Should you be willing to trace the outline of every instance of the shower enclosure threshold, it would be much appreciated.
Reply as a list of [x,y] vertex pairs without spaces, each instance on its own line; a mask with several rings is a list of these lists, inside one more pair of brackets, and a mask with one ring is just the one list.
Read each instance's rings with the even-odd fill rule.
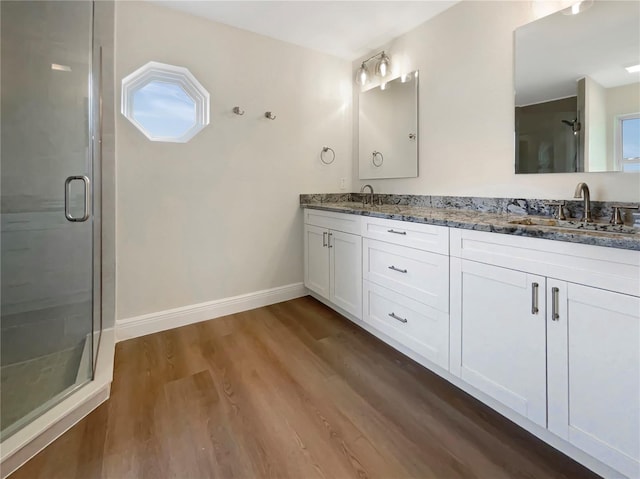
[[97,361],[97,367],[94,379],[80,387],[49,410],[4,440],[0,444],[0,478],[4,479],[82,419],[109,398],[111,384],[113,377],[113,366],[115,347],[115,335],[113,329],[102,330],[102,336]]

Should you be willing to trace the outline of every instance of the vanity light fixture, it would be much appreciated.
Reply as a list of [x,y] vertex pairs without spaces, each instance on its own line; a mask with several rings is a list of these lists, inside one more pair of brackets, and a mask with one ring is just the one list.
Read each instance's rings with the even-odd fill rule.
[[624,68],[626,69],[628,73],[636,73],[640,72],[640,64],[635,64],[637,65],[632,65]]
[[368,62],[379,57],[378,61],[375,68],[375,73],[382,78],[386,77],[391,72],[391,61],[384,51],[382,51],[370,57],[362,62],[361,67],[357,70],[355,79],[357,84],[364,86],[369,80],[370,73],[367,67]]

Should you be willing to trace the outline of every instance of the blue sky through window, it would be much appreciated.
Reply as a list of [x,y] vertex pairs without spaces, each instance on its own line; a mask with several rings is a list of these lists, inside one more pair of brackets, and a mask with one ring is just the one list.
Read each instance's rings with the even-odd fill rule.
[[133,117],[149,134],[155,137],[178,138],[194,126],[196,119],[196,102],[178,85],[154,80],[134,92],[133,99]]
[[622,155],[623,159],[640,158],[640,118],[630,118],[622,121]]

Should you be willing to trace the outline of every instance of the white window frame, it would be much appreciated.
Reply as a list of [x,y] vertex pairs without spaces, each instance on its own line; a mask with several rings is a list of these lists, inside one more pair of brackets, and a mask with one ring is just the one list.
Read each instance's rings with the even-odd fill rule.
[[[121,106],[121,113],[151,141],[186,143],[210,123],[210,97],[208,92],[189,70],[183,67],[151,61],[127,76],[122,81]],[[134,117],[134,93],[154,81],[164,82],[180,86],[195,103],[195,111],[194,126],[178,137],[156,136],[144,128]]]
[[616,116],[615,131],[615,156],[617,171],[625,171],[623,166],[630,164],[636,164],[640,163],[640,158],[635,158],[632,160],[625,160],[622,156],[623,150],[622,139],[622,125],[623,121],[633,119],[640,119],[640,112],[635,113],[625,114]]

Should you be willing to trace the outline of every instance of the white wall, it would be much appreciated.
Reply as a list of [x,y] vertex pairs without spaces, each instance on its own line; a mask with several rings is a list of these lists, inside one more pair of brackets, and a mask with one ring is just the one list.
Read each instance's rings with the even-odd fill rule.
[[[598,172],[599,171],[606,171],[608,167],[613,169],[614,165],[612,161],[608,161],[607,134],[607,90],[601,85],[590,77],[585,77],[585,111],[584,113],[586,126],[585,131],[585,142],[586,146],[584,155],[585,159],[585,170]],[[613,148],[609,151],[613,152]]]
[[[154,5],[138,2],[118,2],[116,8],[116,82],[150,60],[188,67],[211,94],[211,124],[185,145],[149,141],[119,113],[116,120],[117,142],[117,319],[125,318],[256,291],[302,281],[302,222],[298,194],[339,190],[340,177],[352,185],[351,136],[351,65],[347,61]],[[332,146],[336,153],[336,161],[328,167],[318,160],[322,145]],[[247,112],[241,117],[230,112],[237,105]],[[278,117],[274,122],[263,118],[267,109]]]
[[[640,175],[615,173],[583,173],[514,175],[513,29],[535,19],[531,2],[502,2],[463,1],[438,16],[383,47],[391,55],[396,74],[420,69],[419,120],[419,178],[410,179],[354,181],[354,189],[367,182],[371,182],[377,192],[391,193],[569,199],[573,196],[574,187],[580,180],[589,183],[593,200],[640,201]],[[360,64],[361,58],[352,64],[352,78]],[[354,108],[357,108],[357,89],[354,88]],[[353,162],[354,177],[357,178],[357,161]],[[357,160],[357,147],[353,155]]]
[[619,116],[636,113],[640,112],[640,85],[636,83],[626,85],[614,88],[610,88],[606,90],[606,129],[608,160],[611,166],[616,166],[616,154],[621,156],[621,152],[616,151],[617,146],[619,131]]

